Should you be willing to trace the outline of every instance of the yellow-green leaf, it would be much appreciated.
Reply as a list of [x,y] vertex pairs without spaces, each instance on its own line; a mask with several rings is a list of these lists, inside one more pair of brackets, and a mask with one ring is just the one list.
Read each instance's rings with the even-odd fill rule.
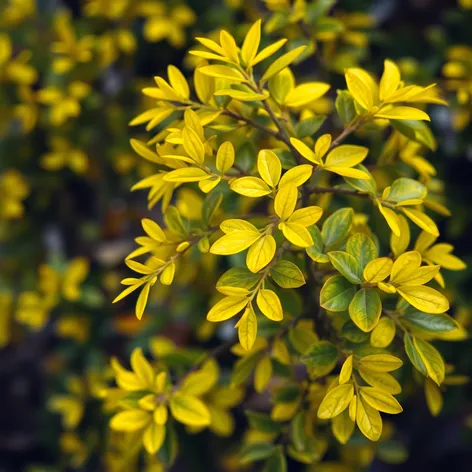
[[372,441],[377,441],[380,437],[382,430],[382,420],[379,412],[368,404],[363,400],[363,399],[359,398],[357,399],[356,418],[356,422],[362,434]]
[[241,318],[238,322],[236,326],[238,329],[238,335],[239,341],[242,347],[247,351],[251,351],[257,336],[257,319],[254,311],[251,304],[250,306],[249,304]]
[[209,411],[205,404],[196,397],[177,392],[172,395],[170,402],[170,408],[172,416],[178,421],[186,425],[193,426],[208,426],[211,421],[211,416]]
[[361,366],[374,372],[388,372],[399,369],[403,364],[402,360],[398,358],[388,354],[376,354],[363,357],[360,361]]
[[377,119],[378,118],[397,120],[419,120],[430,121],[430,117],[426,113],[421,110],[412,107],[402,106],[396,106],[383,109],[375,115]]
[[394,321],[386,317],[382,317],[379,321],[371,333],[370,342],[373,347],[384,348],[389,346],[393,340],[395,336],[396,332],[396,326]]
[[241,49],[241,57],[245,65],[251,66],[253,61],[256,56],[259,47],[261,36],[261,20],[259,19],[252,25],[246,36]]
[[212,254],[223,255],[229,255],[238,253],[246,249],[256,242],[261,236],[259,232],[245,231],[234,231],[221,237],[211,246],[210,251]]
[[340,385],[330,390],[326,395],[320,405],[317,414],[318,418],[325,419],[333,418],[343,412],[349,405],[354,394],[354,388],[352,383]]
[[419,310],[431,314],[440,314],[446,312],[449,308],[449,301],[438,291],[430,287],[424,286],[402,286],[397,288],[398,292],[406,301]]
[[391,271],[393,264],[393,260],[387,257],[381,257],[383,258],[378,258],[371,261],[367,264],[363,272],[363,277],[365,282],[372,283],[377,283],[382,281],[387,278]]
[[211,178],[212,176],[203,170],[199,168],[195,167],[186,167],[171,171],[164,176],[164,180],[167,182],[196,182],[207,179]]
[[364,401],[377,410],[380,411],[391,414],[396,414],[401,413],[403,409],[396,399],[389,393],[377,388],[371,387],[360,387],[360,395]]

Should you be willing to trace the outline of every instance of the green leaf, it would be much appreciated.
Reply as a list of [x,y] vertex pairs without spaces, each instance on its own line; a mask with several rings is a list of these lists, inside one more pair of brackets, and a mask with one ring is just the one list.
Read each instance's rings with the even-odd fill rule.
[[293,443],[297,451],[306,451],[309,440],[305,430],[305,422],[306,414],[304,411],[300,411],[293,419],[291,422],[290,435]]
[[449,315],[445,314],[433,315],[418,311],[416,312],[406,314],[402,319],[415,328],[419,328],[422,331],[432,334],[437,333],[446,333],[457,329],[457,325]]
[[289,340],[294,349],[300,354],[305,353],[308,348],[313,344],[318,341],[318,339],[315,333],[311,331],[304,329],[300,327],[295,327],[290,329],[289,334]]
[[247,416],[249,424],[252,428],[267,434],[278,434],[282,429],[282,424],[271,419],[270,415],[258,412],[246,411],[245,414]]
[[301,271],[298,266],[291,262],[286,260],[280,260],[275,264],[274,264],[270,270],[270,274],[273,279],[280,287],[285,288],[297,288],[305,284],[305,279]]
[[348,280],[353,284],[360,284],[362,280],[362,271],[359,266],[355,258],[350,254],[346,252],[340,251],[333,251],[328,253],[328,256],[333,266]]
[[307,365],[315,376],[321,376],[326,375],[335,367],[339,354],[337,347],[328,341],[320,341],[313,344],[301,358],[301,361]]
[[350,122],[356,115],[355,107],[354,105],[354,101],[351,95],[348,91],[344,90],[339,92],[338,93],[335,103],[335,106],[338,114],[344,123]]
[[203,223],[207,226],[209,226],[213,217],[215,213],[218,209],[222,201],[223,197],[222,193],[218,192],[213,192],[208,194],[205,199],[203,203],[202,210],[202,215]]
[[424,185],[417,181],[412,179],[406,178],[400,178],[395,180],[392,184],[389,192],[387,197],[387,201],[397,203],[402,202],[407,200],[418,199],[422,200],[426,197],[427,193],[427,189]]
[[250,289],[254,287],[258,281],[260,277],[260,275],[252,273],[250,270],[245,267],[233,267],[227,271],[221,276],[216,285],[216,288],[229,286],[230,287],[237,287],[246,289]]
[[349,320],[342,326],[341,332],[341,336],[354,343],[359,343],[363,342],[367,340],[369,336],[369,334],[359,329],[353,321]]
[[165,212],[164,216],[164,220],[168,228],[173,232],[181,236],[185,237],[187,234],[187,229],[186,229],[179,212],[177,208],[173,206],[168,206]]
[[277,446],[277,450],[264,465],[263,472],[287,472],[287,464],[286,459],[281,446]]
[[301,393],[301,387],[297,384],[290,384],[278,390],[274,396],[274,403],[292,403],[298,401]]
[[322,227],[322,231],[321,232],[325,246],[328,251],[333,249],[344,241],[351,228],[353,219],[354,212],[352,208],[343,208],[335,212],[327,218]]
[[356,292],[356,288],[350,282],[340,275],[336,275],[329,278],[322,287],[320,295],[320,305],[327,310],[337,312],[347,310]]
[[375,288],[363,288],[356,293],[349,306],[349,314],[352,320],[362,331],[367,332],[371,331],[377,324],[380,318],[382,308],[382,304],[379,296]]
[[357,261],[359,267],[362,274],[367,264],[374,259],[378,257],[378,252],[377,247],[372,239],[364,233],[356,233],[348,239],[346,247],[346,251]]
[[367,179],[359,179],[348,177],[344,177],[344,180],[352,187],[360,192],[369,194],[375,196],[377,192],[377,186],[374,178],[367,168],[363,164],[359,164],[355,167],[367,174],[371,178]]
[[306,248],[306,252],[310,258],[316,262],[325,263],[329,262],[329,258],[324,252],[324,242],[321,233],[317,225],[313,225],[307,228],[314,242],[314,245]]
[[251,355],[247,355],[241,358],[235,363],[231,377],[231,385],[241,385],[249,376],[255,367],[257,363],[260,358],[260,352],[255,352],[257,353]]
[[319,116],[314,116],[307,119],[301,121],[296,124],[295,129],[296,137],[300,139],[304,139],[304,138],[313,136],[321,127],[326,119],[326,116],[322,115],[317,115]]
[[437,144],[433,134],[429,128],[424,121],[410,120],[392,120],[390,123],[396,130],[405,136],[419,143],[424,145],[433,151],[435,151],[437,147]]
[[241,457],[240,461],[242,464],[246,464],[257,461],[264,460],[270,457],[276,450],[276,446],[270,443],[257,443],[253,444],[250,444],[245,447],[241,453]]
[[404,338],[404,343],[405,351],[410,361],[416,369],[420,372],[425,376],[429,375],[428,374],[425,365],[416,347],[413,342],[413,338],[406,332]]

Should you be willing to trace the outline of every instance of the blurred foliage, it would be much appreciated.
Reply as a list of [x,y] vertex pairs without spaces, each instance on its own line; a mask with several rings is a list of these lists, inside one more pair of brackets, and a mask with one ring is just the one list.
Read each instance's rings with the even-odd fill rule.
[[[296,64],[273,78],[264,92],[270,94],[272,105],[296,115],[295,136],[310,145],[326,132],[336,137],[360,108],[346,89],[345,70],[360,67],[381,78],[385,58],[395,61],[406,84],[435,84],[450,106],[429,105],[430,131],[414,120],[389,124],[385,117],[352,132],[349,143],[369,147],[368,167],[381,191],[396,178],[413,176],[429,190],[429,209],[439,213],[439,245],[412,226],[410,249],[419,250],[425,263],[443,265],[436,279],[453,306],[448,314],[466,328],[470,325],[471,270],[452,271],[440,248],[447,241],[470,268],[472,216],[469,210],[472,143],[472,7],[471,1],[245,0],[5,0],[0,3],[0,373],[0,469],[10,471],[123,470],[271,470],[353,471],[358,470],[468,470],[472,422],[468,376],[472,371],[470,341],[445,342],[446,336],[432,336],[445,361],[445,380],[440,387],[407,364],[400,371],[402,415],[385,418],[381,439],[374,444],[357,431],[343,447],[350,424],[344,411],[346,430],[337,419],[333,438],[330,423],[316,418],[328,384],[339,374],[321,373],[321,380],[308,376],[299,355],[326,333],[305,315],[313,306],[309,289],[279,291],[285,317],[281,327],[258,313],[258,335],[250,357],[236,341],[232,321],[215,325],[204,318],[216,301],[214,285],[225,269],[246,265],[241,253],[228,256],[223,263],[207,251],[217,239],[215,222],[249,215],[258,228],[268,208],[259,201],[232,199],[227,185],[222,206],[211,199],[227,183],[223,182],[206,197],[196,184],[179,185],[165,197],[157,188],[147,201],[142,189],[157,174],[155,161],[179,147],[184,107],[167,109],[157,102],[170,92],[158,77],[183,85],[177,70],[192,83],[209,50],[193,38],[206,37],[220,43],[219,29],[226,29],[241,47],[253,22],[264,19],[261,49],[285,37],[287,41],[274,57],[256,66],[258,77],[284,52],[305,47]],[[204,116],[206,154],[214,154],[225,140],[236,146],[237,172],[253,173],[259,149],[274,149],[284,171],[296,164],[266,113],[256,113],[263,102],[230,100],[229,95],[212,96],[201,77],[198,101],[230,113],[226,116]],[[152,221],[175,232],[170,241],[182,244],[181,217],[193,240],[187,245],[151,249],[159,259],[182,253],[175,274],[172,268],[150,291],[146,312],[140,321],[135,316],[136,295],[111,305],[130,269],[122,261],[143,243],[141,221]],[[314,194],[312,203],[329,214],[343,207],[353,207],[352,232],[378,237],[384,255],[399,256],[389,238],[390,231],[378,210],[341,191],[359,191],[348,179],[326,179],[324,171],[316,186],[342,190]],[[392,326],[383,321],[376,338],[358,329],[347,313],[330,317],[335,330],[353,346],[380,345]],[[138,409],[141,430],[122,434],[123,422],[110,420],[116,411]],[[312,82],[330,84],[330,90],[314,98],[303,88],[289,99],[279,92]],[[170,408],[156,408],[152,398],[166,398]],[[215,215],[203,229],[199,222],[202,212]],[[302,249],[290,259],[305,269]],[[390,346],[404,361],[408,359],[396,341]],[[164,214],[156,203],[163,197],[171,205]],[[192,421],[178,411],[184,407],[201,420]],[[177,141],[163,144],[171,127]],[[218,88],[238,88],[221,78]],[[126,370],[130,364],[142,385]],[[256,120],[259,130],[240,116]]]

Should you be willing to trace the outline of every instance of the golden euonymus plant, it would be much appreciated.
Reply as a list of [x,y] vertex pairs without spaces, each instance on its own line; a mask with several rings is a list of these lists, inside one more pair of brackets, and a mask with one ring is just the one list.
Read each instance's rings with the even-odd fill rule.
[[[112,365],[119,388],[108,391],[108,406],[117,412],[111,420],[111,429],[132,434],[150,455],[177,440],[169,428],[177,420],[193,432],[208,427],[217,434],[229,435],[234,427],[230,409],[243,403],[247,386],[253,385],[256,392],[269,394],[271,411],[247,410],[249,429],[238,456],[242,464],[266,459],[266,471],[286,470],[286,455],[306,465],[322,460],[332,435],[343,445],[355,434],[366,444],[390,438],[391,428],[383,428],[383,414],[399,414],[403,409],[395,396],[402,395],[402,384],[412,385],[407,373],[413,371],[416,384],[424,384],[427,402],[434,415],[442,408],[441,390],[446,383],[459,383],[431,341],[464,339],[465,331],[447,312],[451,304],[441,291],[445,284],[440,270],[460,270],[466,267],[446,242],[435,243],[440,234],[430,212],[448,215],[439,195],[428,188],[436,169],[423,157],[427,150],[436,148],[424,104],[445,105],[434,85],[422,86],[403,83],[398,65],[386,59],[380,80],[361,68],[345,69],[346,90],[336,90],[327,82],[293,77],[296,64],[302,77],[314,69],[304,45],[287,50],[285,38],[270,42],[261,36],[261,21],[255,22],[240,45],[223,29],[217,41],[201,37],[191,54],[200,60],[190,82],[175,66],[168,66],[167,77],[155,77],[156,86],[143,89],[145,95],[155,100],[155,106],[132,120],[132,126],[147,123],[148,142],[132,138],[131,145],[140,156],[155,164],[155,173],[138,182],[132,190],[148,189],[149,209],[160,203],[163,218],[141,220],[145,235],[136,238],[138,246],[125,261],[135,275],[122,281],[126,287],[114,301],[118,301],[138,290],[135,315],[141,320],[154,285],[170,286],[179,275],[197,266],[214,286],[205,320],[202,312],[200,332],[214,333],[208,322],[233,325],[238,334],[212,351],[197,357],[190,372],[179,374],[158,360],[151,364],[137,348],[131,356],[132,373],[115,361]],[[335,97],[335,109],[327,115],[316,114],[317,102]],[[218,365],[218,358],[228,348],[239,358],[231,367]],[[147,316],[160,316],[148,310]]]

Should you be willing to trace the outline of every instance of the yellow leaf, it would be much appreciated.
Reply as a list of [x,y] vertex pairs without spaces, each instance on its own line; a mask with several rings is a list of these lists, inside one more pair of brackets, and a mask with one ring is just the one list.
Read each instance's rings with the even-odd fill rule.
[[325,165],[331,167],[352,167],[362,162],[366,157],[368,153],[368,148],[362,146],[350,145],[342,145],[333,149],[327,156],[325,161]]
[[396,236],[400,236],[400,228],[399,217],[396,213],[396,212],[391,209],[384,206],[379,203],[378,206],[380,212],[385,219],[388,225],[392,231]]
[[233,89],[220,89],[213,94],[216,96],[228,96],[236,100],[241,101],[259,101],[268,99],[267,95],[251,92]]
[[165,242],[167,238],[166,237],[164,232],[158,224],[151,220],[146,218],[141,221],[143,229],[148,235],[150,237],[156,241],[159,242]]
[[285,98],[284,104],[289,107],[300,107],[320,98],[330,89],[330,85],[325,83],[319,82],[310,82],[298,86],[291,90]]
[[259,47],[261,36],[261,20],[259,19],[252,25],[246,36],[241,49],[241,56],[243,61],[247,66],[251,66],[253,61],[256,56]]
[[276,187],[280,179],[282,168],[281,163],[277,155],[273,151],[269,150],[261,150],[258,155],[257,165],[258,171],[263,180],[270,186],[274,188]]
[[293,184],[297,186],[297,187],[301,185],[307,181],[311,177],[313,170],[313,166],[307,164],[301,165],[294,167],[286,172],[281,178],[279,182],[279,188],[288,184]]
[[416,286],[425,284],[434,278],[438,274],[440,267],[439,265],[428,265],[420,267],[412,274],[405,280],[400,284],[403,286]]
[[184,76],[180,70],[176,67],[172,65],[169,65],[167,71],[168,69],[168,75],[170,84],[175,91],[177,91],[181,98],[188,99],[190,96],[190,90],[187,82]]
[[239,64],[239,50],[236,44],[235,40],[231,34],[224,30],[220,30],[220,44],[224,51],[226,56],[234,62],[234,63]]
[[396,414],[401,413],[403,409],[396,399],[389,393],[377,388],[371,387],[360,387],[360,394],[361,398],[372,407],[379,411],[391,414]]
[[239,341],[242,347],[247,351],[251,351],[257,336],[257,319],[254,311],[252,305],[248,305],[244,313],[240,319],[237,324]]
[[289,223],[298,224],[307,227],[312,225],[316,223],[321,217],[323,212],[322,208],[315,206],[310,206],[308,207],[299,209],[293,212],[287,221]]
[[225,56],[225,52],[223,48],[218,44],[214,41],[207,38],[201,37],[196,37],[195,39],[208,49],[216,53],[221,56]]
[[144,447],[149,454],[153,455],[157,453],[160,449],[164,441],[166,432],[165,426],[151,423],[145,431],[143,435],[143,443]]
[[390,245],[393,253],[396,258],[403,253],[404,253],[408,246],[410,241],[410,230],[408,222],[406,218],[402,215],[398,215],[398,220],[399,234],[397,235],[392,232],[390,236]]
[[132,353],[130,359],[132,368],[136,375],[143,385],[146,385],[149,390],[152,390],[154,382],[154,371],[151,365],[144,356],[141,348],[135,348]]
[[213,177],[211,178],[206,180],[202,180],[198,182],[198,185],[201,191],[205,193],[208,193],[216,187],[221,181],[221,177]]
[[407,280],[412,277],[419,268],[420,267],[422,258],[420,253],[416,251],[410,251],[403,254],[397,258],[392,267],[390,279],[390,283],[403,284]]
[[431,287],[423,286],[403,286],[397,287],[397,291],[406,301],[419,310],[432,314],[440,314],[446,312],[449,308],[449,301],[439,292]]
[[338,441],[342,444],[346,444],[349,440],[354,430],[355,422],[351,419],[347,410],[332,419],[332,430],[333,434]]
[[327,153],[330,147],[332,142],[332,138],[330,134],[324,134],[318,138],[315,144],[314,150],[316,155],[319,160]]
[[354,423],[356,419],[357,403],[357,395],[353,395],[353,396],[349,405],[348,412],[350,418]]
[[297,203],[298,197],[298,191],[296,186],[292,184],[288,184],[279,188],[274,203],[274,208],[276,213],[280,218],[283,222],[291,216],[295,209]]
[[403,364],[402,360],[391,355],[385,354],[376,354],[363,357],[360,361],[360,365],[374,372],[388,372],[399,369]]
[[374,105],[376,101],[376,97],[375,96],[376,92],[373,81],[367,73],[361,69],[355,68],[350,68],[345,71],[345,77],[348,89],[354,99],[358,102],[360,106],[366,110],[370,110]]
[[442,409],[443,405],[443,400],[441,391],[438,387],[434,382],[427,378],[424,385],[426,401],[428,408],[433,416],[438,416]]
[[263,314],[269,319],[273,321],[281,321],[283,318],[283,311],[281,303],[278,296],[272,290],[264,289],[260,289],[256,297],[257,305]]
[[186,126],[182,132],[183,146],[188,155],[198,164],[203,164],[205,155],[205,149],[203,144],[200,138],[195,130],[191,128]]
[[139,430],[143,428],[150,423],[151,419],[151,415],[147,412],[143,410],[139,409],[134,409],[121,412],[112,417],[110,421],[110,427],[115,430],[118,431],[130,432]]
[[354,394],[354,388],[352,383],[340,385],[330,390],[326,395],[320,405],[317,414],[318,418],[325,419],[333,418],[343,412],[349,405]]
[[272,55],[280,49],[287,41],[287,39],[282,39],[268,46],[259,52],[253,60],[252,60],[250,65],[253,66],[266,59]]
[[256,392],[260,393],[264,391],[268,384],[271,378],[272,374],[272,364],[271,360],[269,356],[265,356],[257,363],[254,374],[254,385]]
[[254,233],[258,233],[259,232],[257,228],[246,220],[238,219],[229,219],[224,221],[220,225],[220,229],[226,234],[228,234],[237,231],[246,231]]
[[335,173],[344,177],[348,177],[358,179],[365,180],[369,180],[370,176],[364,171],[347,167],[333,166],[327,166],[327,165],[323,168],[326,170]]
[[295,61],[306,48],[305,44],[296,48],[283,55],[273,62],[268,68],[261,78],[261,82],[265,82]]
[[311,162],[312,162],[319,165],[321,164],[321,159],[304,143],[300,140],[292,137],[290,140],[291,143],[295,148],[303,157]]
[[281,229],[286,239],[290,241],[294,245],[305,248],[309,247],[313,245],[313,240],[308,230],[304,226],[297,224],[286,222],[288,223],[281,223]]
[[350,379],[352,374],[353,362],[353,357],[351,354],[345,361],[342,366],[339,377],[339,384],[343,384],[347,383]]
[[196,397],[177,392],[172,395],[170,402],[171,415],[178,421],[186,425],[193,426],[209,426],[211,419],[210,412],[204,403]]
[[220,65],[211,65],[207,66],[199,67],[198,71],[203,74],[212,77],[226,79],[232,82],[244,82],[245,80],[244,76],[240,72],[233,68],[228,66]]
[[380,437],[382,430],[382,420],[380,415],[378,411],[372,407],[360,398],[358,398],[357,405],[356,418],[356,422],[362,434],[372,441],[377,441]]
[[275,254],[276,248],[276,244],[275,240],[272,235],[269,234],[264,236],[255,242],[250,248],[247,254],[246,263],[249,270],[254,273],[258,272],[269,264],[272,260]]
[[235,154],[234,148],[231,142],[227,141],[221,145],[218,150],[216,158],[216,166],[219,172],[223,174],[229,169],[233,166],[234,162]]
[[379,321],[375,327],[371,334],[370,341],[371,345],[374,347],[384,348],[389,346],[393,340],[395,336],[396,332],[396,326],[393,320],[386,317],[382,317]]
[[426,113],[421,110],[412,107],[402,106],[397,106],[391,107],[385,109],[381,109],[381,111],[375,114],[376,119],[377,118],[389,119],[394,120],[419,120],[430,121],[430,117]]
[[148,160],[155,163],[161,163],[162,161],[156,153],[152,151],[142,142],[136,139],[132,139],[131,138],[130,143],[134,151],[142,157],[143,157]]
[[210,253],[220,255],[229,255],[238,253],[246,249],[256,242],[261,236],[259,232],[245,231],[234,231],[223,236],[212,245],[210,249]]
[[393,264],[393,260],[387,257],[383,257],[372,260],[368,263],[364,269],[363,273],[363,277],[366,282],[371,283],[377,283],[382,281],[387,278],[391,271]]
[[439,237],[439,230],[434,222],[429,216],[419,210],[403,208],[402,209],[406,216],[412,220],[415,224],[428,233],[432,234],[434,236]]
[[171,285],[174,278],[175,272],[175,263],[172,262],[161,272],[160,277],[160,282],[164,285]]
[[400,71],[396,64],[389,60],[384,60],[384,71],[380,81],[379,90],[379,97],[380,101],[386,101],[397,90],[400,85],[401,77]]
[[147,302],[149,294],[151,284],[150,283],[146,283],[141,291],[136,303],[136,308],[135,310],[136,316],[139,320],[142,318]]
[[236,296],[230,296],[224,298],[214,305],[208,313],[207,316],[207,320],[213,322],[218,322],[227,320],[234,316],[247,306],[250,300],[246,297]]
[[165,182],[196,182],[207,179],[211,178],[212,176],[203,170],[195,167],[187,167],[183,168],[177,169],[168,173],[164,177]]
[[233,181],[230,186],[231,190],[239,194],[252,198],[256,198],[268,195],[272,192],[271,188],[261,179],[256,177],[242,177]]
[[396,379],[392,375],[385,372],[375,372],[367,369],[367,368],[361,366],[358,370],[361,376],[365,382],[374,387],[378,388],[387,392],[393,395],[401,393],[402,389],[400,385]]

